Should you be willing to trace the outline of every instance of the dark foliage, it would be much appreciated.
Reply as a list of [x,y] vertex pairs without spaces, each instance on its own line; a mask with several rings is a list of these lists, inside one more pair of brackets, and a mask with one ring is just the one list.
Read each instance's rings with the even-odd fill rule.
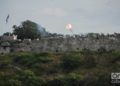
[[62,53],[38,53],[40,54],[23,52],[19,53],[14,53],[2,55],[0,55],[0,86],[115,86],[115,84],[111,83],[111,73],[114,72],[119,72],[120,70],[120,61],[119,56],[120,58],[120,52],[114,52],[116,51],[108,52],[102,52],[102,54],[98,53],[100,51],[90,53],[84,52],[84,54],[82,50],[82,52],[78,52]]

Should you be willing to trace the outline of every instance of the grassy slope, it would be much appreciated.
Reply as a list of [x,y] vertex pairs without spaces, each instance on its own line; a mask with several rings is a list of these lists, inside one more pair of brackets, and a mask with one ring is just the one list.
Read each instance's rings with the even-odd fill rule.
[[120,52],[98,52],[84,51],[83,52],[79,52],[59,53],[42,53],[38,54],[26,52],[17,53],[13,53],[4,55],[0,55],[0,86],[112,86],[110,83],[111,79],[110,81],[111,75],[110,77],[111,72],[120,72]]

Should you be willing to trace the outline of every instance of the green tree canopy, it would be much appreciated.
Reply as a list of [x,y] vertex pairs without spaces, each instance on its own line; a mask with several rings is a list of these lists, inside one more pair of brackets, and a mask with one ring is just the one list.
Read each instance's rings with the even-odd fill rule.
[[9,36],[14,35],[10,32],[7,32],[3,33],[3,36]]
[[27,20],[23,22],[22,21],[21,25],[18,26],[14,25],[13,24],[14,31],[13,29],[13,34],[17,35],[18,37],[18,39],[31,39],[40,38],[41,37],[41,33],[38,31],[37,24],[29,20]]

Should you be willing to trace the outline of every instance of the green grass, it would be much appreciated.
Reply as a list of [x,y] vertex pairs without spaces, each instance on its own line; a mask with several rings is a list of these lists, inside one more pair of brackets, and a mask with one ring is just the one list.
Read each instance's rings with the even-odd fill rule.
[[120,52],[116,52],[114,51],[110,52],[106,52],[96,51],[97,52],[91,51],[84,51],[80,52],[76,52],[58,53],[42,53],[36,54],[38,53],[21,52],[8,54],[0,55],[0,86],[112,86],[110,82],[111,76],[110,76],[112,72],[120,72]]

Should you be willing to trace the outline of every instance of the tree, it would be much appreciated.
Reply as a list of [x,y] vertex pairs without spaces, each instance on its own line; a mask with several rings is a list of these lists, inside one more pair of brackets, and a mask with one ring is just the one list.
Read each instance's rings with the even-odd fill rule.
[[2,35],[4,36],[11,36],[12,34],[13,33],[7,32]]
[[41,37],[41,33],[38,31],[37,24],[31,21],[27,20],[23,22],[22,23],[22,24],[18,26],[14,25],[13,28],[14,28],[13,33],[14,34],[18,36],[18,39],[23,39],[21,40],[26,39],[31,39],[40,38]]

